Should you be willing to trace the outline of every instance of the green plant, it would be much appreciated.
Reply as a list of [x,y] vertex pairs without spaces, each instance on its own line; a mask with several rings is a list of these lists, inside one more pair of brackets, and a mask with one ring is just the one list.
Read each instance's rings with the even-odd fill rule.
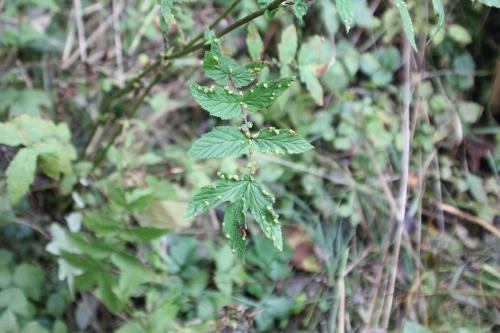
[[236,118],[242,119],[243,123],[241,127],[223,126],[215,127],[212,131],[204,135],[194,143],[188,154],[195,158],[219,158],[246,155],[248,172],[243,175],[235,175],[219,174],[220,180],[208,186],[202,188],[200,192],[194,196],[187,209],[187,217],[193,217],[201,214],[224,203],[229,202],[225,210],[223,230],[233,249],[239,257],[244,257],[247,226],[245,212],[250,211],[264,233],[273,243],[275,247],[281,250],[283,246],[282,235],[278,217],[273,208],[274,196],[255,180],[256,164],[254,155],[256,152],[270,154],[292,154],[304,152],[313,148],[308,142],[290,129],[264,128],[252,134],[253,124],[248,118],[255,112],[264,110],[291,85],[292,79],[284,78],[266,82],[254,83],[259,72],[263,68],[263,63],[251,63],[242,67],[229,57],[223,54],[216,39],[211,42],[211,51],[205,52],[203,66],[206,75],[215,81],[217,86],[204,87],[197,84],[190,85],[191,93],[198,104],[211,115],[226,120]]

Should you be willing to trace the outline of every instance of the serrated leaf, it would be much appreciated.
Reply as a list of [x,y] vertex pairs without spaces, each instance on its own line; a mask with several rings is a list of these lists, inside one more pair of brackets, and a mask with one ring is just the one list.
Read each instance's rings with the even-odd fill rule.
[[444,24],[445,16],[445,14],[443,6],[441,2],[441,0],[432,0],[432,3],[434,11],[438,17],[438,29],[442,28]]
[[264,47],[264,45],[257,28],[254,24],[249,24],[248,26],[246,42],[248,50],[252,60],[254,61],[258,61],[262,58],[261,57]]
[[237,254],[237,256],[243,259],[245,255],[245,236],[241,233],[240,227],[245,225],[244,205],[242,199],[228,205],[225,210],[223,224],[223,231],[226,237],[229,241],[231,249]]
[[206,75],[212,79],[218,84],[224,86],[228,86],[232,81],[238,87],[243,87],[248,85],[256,78],[256,74],[251,69],[241,66],[234,60],[222,54],[215,45],[212,49],[212,51],[205,52],[203,64],[203,68]]
[[242,100],[247,107],[248,111],[253,112],[266,108],[270,105],[291,85],[292,79],[288,78],[284,78],[276,80],[257,84],[255,87],[254,87],[245,93]]
[[417,50],[416,41],[415,42],[414,30],[412,21],[407,5],[404,1],[405,0],[394,0],[396,6],[400,13],[401,19],[402,17],[403,28],[408,39],[410,43],[414,50]]
[[272,207],[273,203],[273,197],[263,189],[261,185],[254,181],[248,181],[245,193],[245,206],[253,215],[263,231],[265,236],[271,240],[272,240],[273,244],[278,250],[282,251],[283,245],[281,227],[279,223],[277,214],[274,211]]
[[233,202],[241,198],[247,187],[249,181],[239,181],[224,179],[222,179],[211,185],[200,188],[202,189],[192,199],[187,208],[186,217],[194,217],[204,213],[210,208],[214,208],[225,202]]
[[242,107],[240,103],[242,103],[242,96],[233,92],[225,90],[220,87],[209,88],[203,87],[197,84],[192,84],[190,88],[192,96],[201,107],[212,115],[225,120],[241,116],[242,111]]
[[298,0],[294,1],[294,13],[297,18],[301,21],[302,21],[303,17],[307,12],[308,10],[308,6],[306,2],[306,0]]
[[500,8],[500,0],[477,0],[487,6],[493,7]]
[[336,7],[341,19],[342,20],[347,31],[348,33],[352,25],[354,15],[353,12],[352,4],[352,0],[336,0],[335,3]]
[[301,153],[309,150],[313,148],[311,144],[292,130],[276,129],[269,128],[260,130],[256,136],[251,141],[253,147],[255,147],[257,151],[264,153],[291,154]]
[[292,62],[295,57],[296,52],[298,43],[296,29],[294,25],[290,25],[290,26],[283,30],[280,43],[278,45],[278,53],[280,61],[284,64],[288,64]]
[[310,68],[306,67],[299,67],[299,72],[301,81],[305,83],[307,89],[313,98],[317,105],[322,106],[324,101],[323,100],[324,93],[323,88],[320,83],[316,76],[311,70]]
[[20,200],[27,191],[34,180],[38,153],[35,149],[29,148],[24,148],[19,151],[11,162],[6,172],[7,182],[7,191],[9,200],[13,203],[15,203]]
[[212,131],[204,135],[195,142],[188,153],[191,157],[200,158],[218,158],[232,156],[238,156],[247,153],[250,145],[250,141],[245,136],[240,129],[229,126],[220,126],[214,128]]

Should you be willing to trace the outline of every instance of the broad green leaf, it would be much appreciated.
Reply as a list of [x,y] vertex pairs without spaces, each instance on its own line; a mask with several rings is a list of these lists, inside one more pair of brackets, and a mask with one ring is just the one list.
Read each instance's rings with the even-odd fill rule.
[[444,24],[445,18],[445,13],[441,0],[432,0],[433,7],[434,11],[438,17],[438,29],[442,28]]
[[278,45],[278,53],[280,61],[284,64],[288,64],[292,62],[295,57],[296,52],[298,43],[296,29],[294,25],[289,26],[283,30],[280,43]]
[[17,333],[19,332],[19,328],[16,317],[10,310],[7,310],[2,312],[0,316],[0,328],[2,329],[2,333]]
[[232,156],[238,156],[242,154],[246,154],[250,145],[249,141],[245,136],[240,129],[229,126],[220,126],[214,128],[212,131],[204,135],[195,142],[188,153],[191,157],[200,158],[218,158]]
[[415,51],[417,51],[416,40],[415,42],[414,30],[412,21],[407,5],[404,1],[405,0],[394,0],[396,6],[400,13],[401,19],[402,17],[403,28],[408,39],[411,45]]
[[229,89],[224,89],[220,87],[207,88],[193,83],[190,87],[192,95],[198,104],[212,115],[226,120],[241,116],[242,110],[242,96]]
[[244,104],[242,105],[252,112],[258,111],[266,108],[270,105],[291,85],[292,79],[288,78],[283,78],[281,79],[275,80],[258,84],[254,87],[248,91],[244,93],[242,100]]
[[274,211],[273,206],[274,197],[263,189],[261,185],[254,181],[248,181],[245,193],[245,206],[252,214],[263,231],[265,236],[270,239],[278,250],[282,251],[283,243],[281,229],[278,219],[278,215]]
[[451,24],[448,29],[448,33],[452,39],[456,41],[456,42],[464,45],[468,44],[472,42],[472,38],[468,31],[463,27],[457,24]]
[[231,249],[241,258],[243,259],[245,255],[245,236],[242,232],[240,228],[245,226],[245,222],[244,205],[242,199],[228,205],[225,210],[223,224],[223,231],[230,244]]
[[311,144],[292,130],[268,128],[260,130],[253,138],[251,142],[253,147],[257,150],[263,153],[290,154],[302,153],[313,148]]
[[354,13],[353,15],[352,0],[335,0],[335,4],[338,12],[342,20],[347,31],[348,33],[352,25],[353,19]]
[[43,91],[32,89],[17,90],[10,88],[0,93],[0,112],[8,108],[10,117],[25,114],[38,117],[40,114],[41,107],[51,107],[51,102],[47,95]]
[[21,331],[21,333],[49,333],[49,331],[42,326],[36,321],[31,321],[25,325]]
[[0,123],[0,144],[2,144],[12,146],[16,146],[20,145],[24,143],[24,139],[19,129],[11,123]]
[[228,86],[232,81],[238,87],[244,87],[251,83],[256,77],[256,72],[251,68],[241,66],[233,59],[222,54],[216,45],[217,44],[213,44],[212,51],[205,52],[203,64],[203,68],[206,75],[212,79],[218,84],[224,86]]
[[30,264],[23,263],[23,264],[17,266],[14,272],[13,281],[16,286],[20,288],[24,291],[26,295],[32,299],[38,299],[42,290],[40,288],[43,282],[44,278],[43,271],[37,266]]
[[319,36],[314,36],[305,43],[301,45],[298,56],[299,68],[299,73],[301,81],[306,84],[308,90],[318,105],[323,105],[323,89],[317,77],[323,75],[327,68],[331,57],[331,48],[329,44],[327,44],[323,38]]
[[307,12],[308,10],[308,6],[306,2],[306,0],[295,0],[294,3],[294,13],[297,18],[302,21],[303,17]]
[[493,7],[500,8],[500,0],[477,0],[487,6]]
[[27,299],[26,296],[21,289],[17,288],[8,288],[0,291],[0,309],[6,309],[11,311],[12,313],[28,317],[32,315],[34,311],[33,307]]
[[35,175],[37,158],[38,154],[36,150],[31,148],[24,148],[19,151],[11,162],[6,172],[7,182],[7,191],[9,200],[13,203],[17,203],[27,191],[34,180]]
[[426,327],[422,325],[421,325],[417,322],[407,320],[404,324],[402,332],[405,333],[433,333],[435,332]]
[[249,24],[248,27],[246,42],[248,50],[252,60],[254,61],[258,61],[262,58],[261,57],[264,47],[264,45],[257,28],[255,24]]
[[318,79],[312,70],[308,67],[299,67],[299,72],[301,81],[305,83],[306,87],[313,98],[317,105],[322,106],[324,101],[323,100],[324,92],[323,88]]
[[186,214],[187,217],[194,217],[204,213],[210,208],[214,208],[225,202],[233,202],[241,198],[247,187],[249,181],[222,179],[215,183],[201,188],[201,189],[192,199],[188,206]]

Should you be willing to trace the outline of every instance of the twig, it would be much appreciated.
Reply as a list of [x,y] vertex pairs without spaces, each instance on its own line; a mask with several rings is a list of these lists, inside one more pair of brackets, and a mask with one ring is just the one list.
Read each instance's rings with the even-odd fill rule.
[[74,0],[75,13],[75,17],[77,26],[77,31],[79,43],[79,51],[82,62],[85,62],[87,57],[87,47],[83,20],[82,9],[80,0]]
[[492,234],[500,239],[500,230],[492,224],[480,218],[468,213],[448,204],[438,202],[434,204],[441,210],[448,213],[459,217],[463,219],[478,225]]
[[388,298],[385,309],[383,323],[383,327],[387,332],[391,315],[396,279],[398,268],[399,257],[406,213],[406,208],[408,184],[409,163],[411,139],[410,122],[411,83],[411,49],[408,40],[404,37],[403,51],[404,57],[404,103],[402,119],[402,135],[403,147],[401,159],[401,179],[399,196],[398,201],[398,212],[396,221],[397,227],[396,236],[396,240],[392,265],[392,269],[390,277],[387,296]]
[[117,65],[117,80],[120,86],[123,82],[123,76],[124,70],[123,61],[122,46],[120,32],[120,25],[119,18],[121,10],[123,6],[117,4],[117,0],[113,0],[112,2],[113,16],[112,14],[113,20],[114,36],[115,50],[115,54]]

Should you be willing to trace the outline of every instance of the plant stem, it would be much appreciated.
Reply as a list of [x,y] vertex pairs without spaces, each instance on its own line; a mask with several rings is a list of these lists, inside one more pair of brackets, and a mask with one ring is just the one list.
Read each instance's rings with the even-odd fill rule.
[[[150,91],[157,82],[159,82],[163,75],[162,73],[158,73],[155,77],[148,85],[143,92],[139,97],[133,107],[132,110],[128,116],[128,118],[133,118],[139,109],[147,95],[148,95]],[[122,124],[119,128],[114,131],[109,141],[104,149],[100,154],[96,156],[92,166],[92,172],[96,169],[105,158],[107,152],[113,144],[122,131],[123,126]]]
[[[200,49],[204,47],[205,43],[204,41],[197,43],[195,42],[203,37],[203,33],[199,33],[182,49],[175,53],[160,56],[153,62],[146,67],[137,75],[128,81],[125,86],[119,89],[105,99],[99,113],[102,115],[107,114],[109,109],[112,105],[113,101],[125,95],[134,88],[135,85],[152,72],[161,66],[163,61],[177,59]],[[236,21],[215,35],[219,38],[259,17],[269,10],[276,10],[285,0],[275,0],[264,8],[262,8]],[[208,27],[212,28],[216,25],[236,7],[240,0],[236,0]],[[98,119],[91,130],[91,135],[85,144],[81,154],[82,159],[84,157],[85,153],[102,121]]]

